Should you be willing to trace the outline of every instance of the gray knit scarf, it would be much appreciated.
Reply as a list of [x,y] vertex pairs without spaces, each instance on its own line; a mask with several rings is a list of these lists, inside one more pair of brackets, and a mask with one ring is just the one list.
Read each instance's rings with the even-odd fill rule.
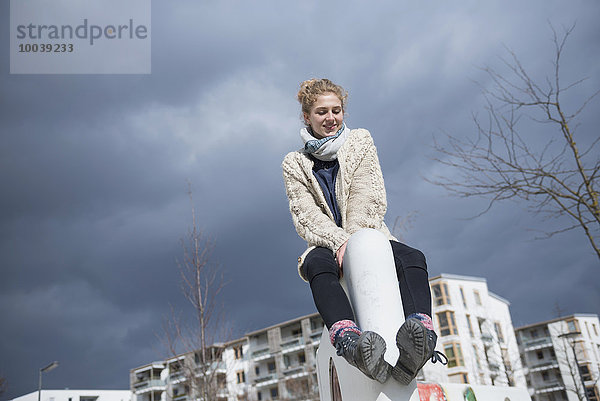
[[312,130],[309,128],[302,128],[300,132],[301,137],[304,143],[304,149],[307,153],[311,154],[316,158],[323,161],[331,161],[337,159],[337,153],[340,148],[345,142],[350,131],[347,127],[345,122],[335,135],[330,136],[319,139],[316,139],[312,134]]

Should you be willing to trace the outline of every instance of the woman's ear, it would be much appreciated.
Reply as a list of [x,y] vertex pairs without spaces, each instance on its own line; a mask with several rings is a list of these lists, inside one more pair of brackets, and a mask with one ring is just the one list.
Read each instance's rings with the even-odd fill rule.
[[304,123],[308,126],[310,126],[309,117],[308,113],[304,112],[303,111]]

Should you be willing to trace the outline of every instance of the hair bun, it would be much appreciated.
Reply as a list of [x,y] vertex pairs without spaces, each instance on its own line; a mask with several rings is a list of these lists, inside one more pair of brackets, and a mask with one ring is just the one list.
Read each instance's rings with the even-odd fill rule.
[[302,113],[309,113],[313,105],[319,96],[325,93],[333,93],[339,98],[342,104],[342,108],[345,112],[347,97],[348,96],[347,91],[340,86],[325,78],[320,79],[312,78],[301,82],[299,92],[298,90],[297,98],[302,107]]

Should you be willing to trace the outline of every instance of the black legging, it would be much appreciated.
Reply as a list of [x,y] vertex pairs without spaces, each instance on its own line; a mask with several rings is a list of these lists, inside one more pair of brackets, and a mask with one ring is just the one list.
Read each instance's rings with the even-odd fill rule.
[[[332,251],[327,248],[317,247],[306,255],[303,265],[304,273],[310,284],[315,304],[328,329],[337,321],[346,319],[354,320],[354,315],[347,296],[339,282],[339,270]],[[392,247],[405,318],[414,313],[424,313],[431,316],[431,296],[429,286],[427,269],[425,257],[421,251],[395,241],[390,241]]]

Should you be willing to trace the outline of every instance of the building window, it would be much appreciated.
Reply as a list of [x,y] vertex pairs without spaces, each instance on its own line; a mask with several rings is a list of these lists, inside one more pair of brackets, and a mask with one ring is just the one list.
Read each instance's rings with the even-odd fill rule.
[[589,338],[590,337],[591,339],[591,336],[589,328],[588,322],[585,322],[586,331]]
[[587,395],[589,401],[598,401],[600,398],[597,387],[596,386],[592,386],[590,387],[586,387],[586,391]]
[[473,352],[475,357],[477,369],[481,369],[481,364],[477,347],[474,344],[473,347]]
[[300,353],[298,356],[298,359],[300,364],[304,364],[306,362],[306,358],[304,353]]
[[243,371],[238,371],[237,373],[236,371],[237,383],[239,384],[244,383],[246,381],[245,378],[245,372]]
[[467,314],[466,317],[467,324],[470,336],[473,337],[474,335],[472,326],[471,322],[470,315]]
[[543,359],[544,357],[543,352],[544,351],[538,350],[536,354],[537,355],[537,359]]
[[277,399],[278,397],[278,388],[276,387],[274,387],[270,389],[271,400],[272,399]]
[[566,322],[567,323],[568,331],[571,332],[576,332],[580,331],[579,328],[578,322],[575,320],[573,319]]
[[243,348],[241,344],[240,346],[238,346],[234,347],[234,356],[236,360],[242,359],[243,357]]
[[589,381],[593,379],[589,368],[589,365],[585,364],[581,364],[583,365],[579,365],[580,374],[583,381]]
[[499,322],[495,322],[494,325],[497,336],[499,342],[503,343],[504,341],[503,333],[502,330],[501,326]]
[[257,393],[257,397],[258,401],[262,401],[262,394],[259,390]]
[[585,349],[585,344],[583,340],[579,341],[576,341],[575,344],[575,349],[577,353],[578,358],[585,359],[587,359],[587,353]]
[[444,345],[444,351],[448,359],[448,368],[459,366],[464,366],[464,364],[460,344],[456,342],[452,342]]
[[460,293],[462,301],[463,304],[466,309],[467,306],[466,300],[464,292],[462,285],[460,288]]
[[436,314],[438,319],[439,328],[441,336],[455,335],[457,332],[454,316],[454,313],[450,311],[440,312]]
[[485,319],[478,317],[477,320],[480,334],[481,332],[482,338],[484,335],[488,335],[487,331],[484,330],[485,322],[486,324]]
[[468,380],[468,375],[465,373],[456,373],[454,374],[449,374],[448,376],[449,382],[454,383],[469,383]]
[[534,339],[538,337],[538,333],[537,329],[534,329],[530,331],[530,334],[531,338],[535,338]]
[[473,291],[476,304],[481,306],[482,304],[479,292],[478,290],[475,290]]
[[434,303],[438,306],[447,304],[447,305],[451,304],[447,284],[445,283],[441,283],[432,285],[432,289],[434,297]]
[[268,369],[269,373],[275,372],[276,368],[275,362],[269,362],[268,365]]
[[323,329],[324,324],[321,318],[319,317],[313,317],[315,318],[311,318],[310,322],[312,331],[321,330]]
[[547,371],[543,371],[542,373],[542,377],[543,381],[548,381],[549,379],[549,373]]
[[260,375],[260,368],[259,366],[255,366],[255,375],[258,376]]

